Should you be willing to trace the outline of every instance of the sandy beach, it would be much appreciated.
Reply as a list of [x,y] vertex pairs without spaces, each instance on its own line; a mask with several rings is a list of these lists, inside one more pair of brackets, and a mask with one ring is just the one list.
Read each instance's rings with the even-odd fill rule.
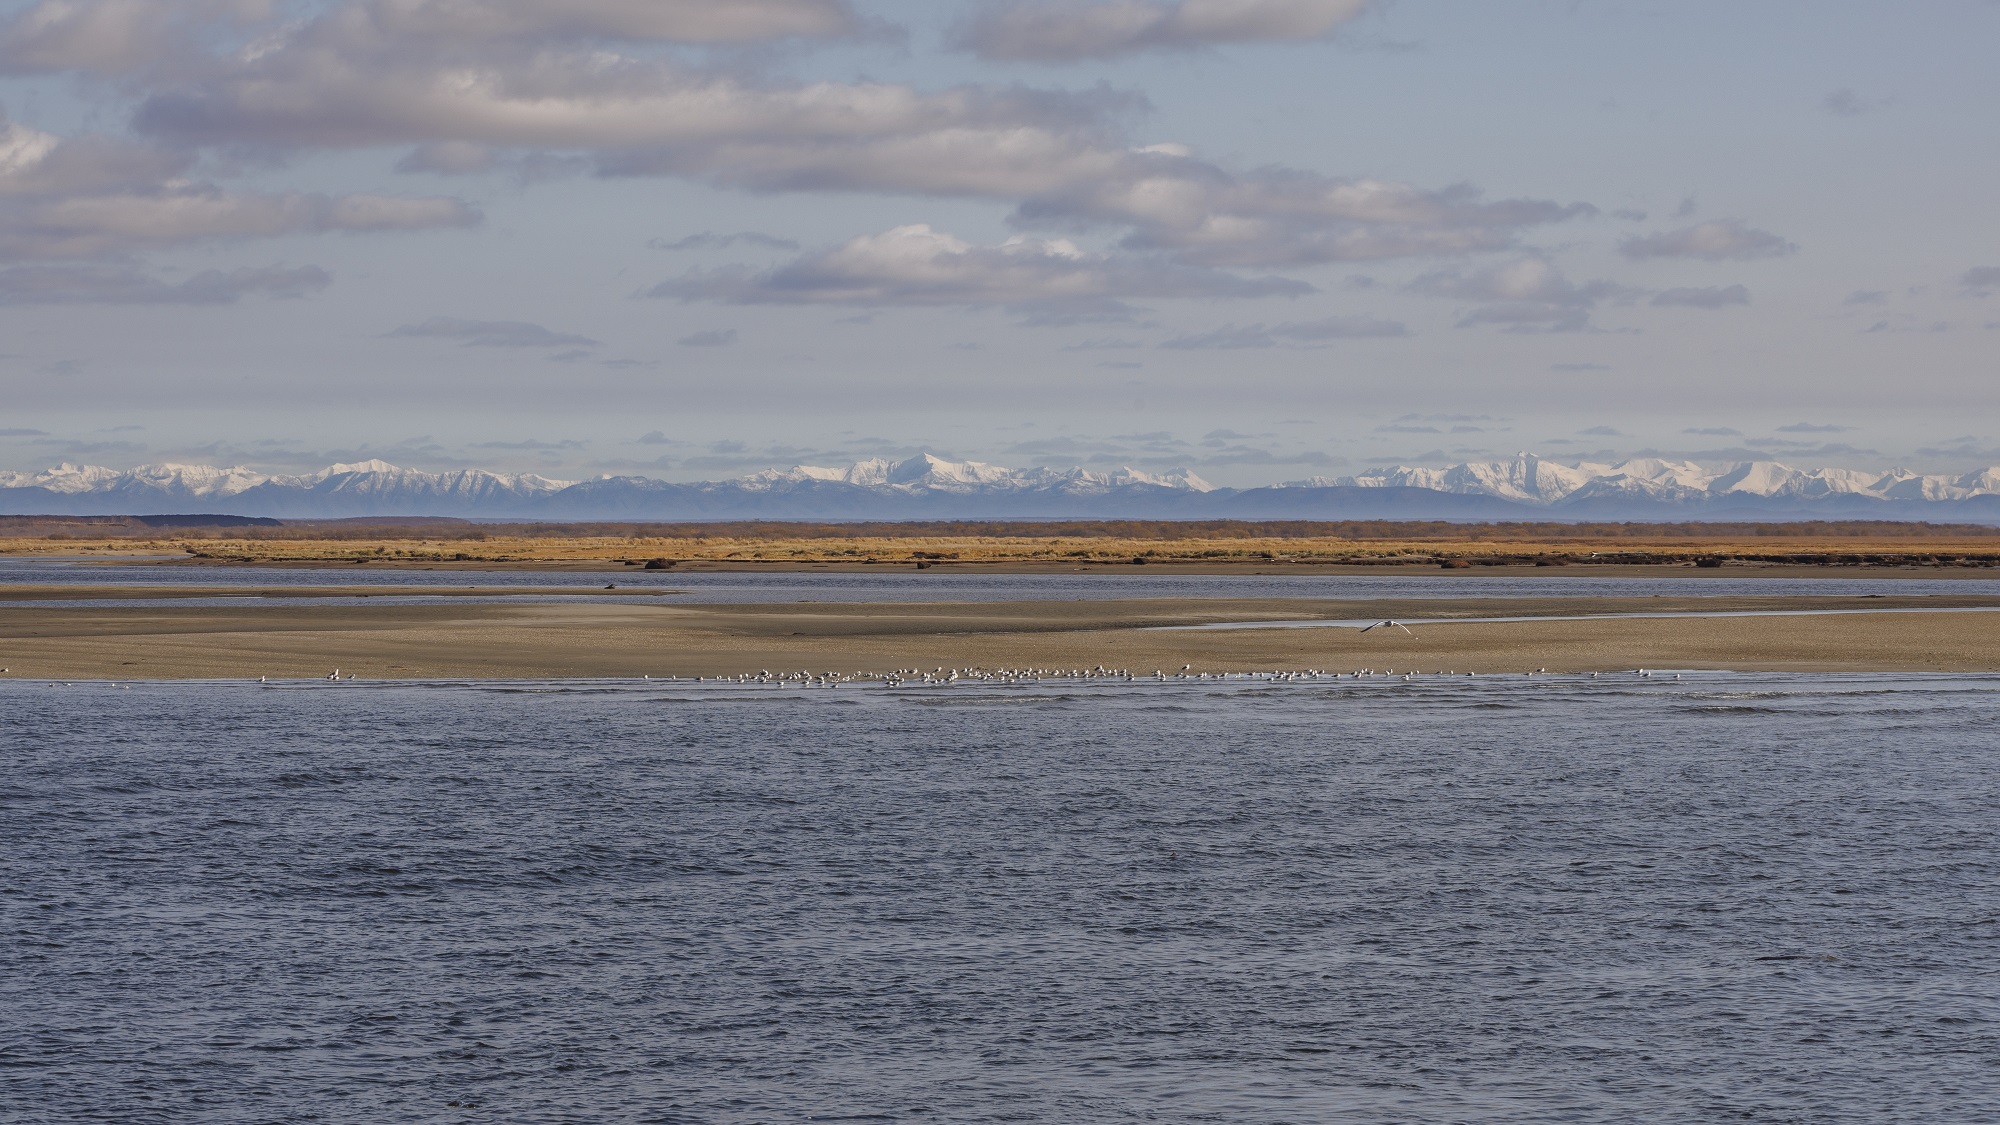
[[[1366,668],[1456,672],[1607,671],[1639,667],[1798,671],[2000,671],[2000,597],[1719,597],[1328,600],[1294,599],[1176,599],[1041,602],[691,605],[610,601],[639,591],[570,591],[560,603],[521,601],[553,591],[487,588],[469,591],[383,587],[287,590],[264,605],[203,605],[222,589],[173,591],[178,597],[143,606],[92,604],[91,599],[155,598],[159,589],[19,587],[0,602],[0,662],[9,677],[55,679],[311,678],[339,669],[366,679],[725,676],[771,669],[873,674],[901,668],[1110,668],[1221,671]],[[1392,619],[1410,622],[1411,630],[1278,626],[1282,621]],[[419,593],[453,599],[425,604],[369,604],[372,598]],[[1619,614],[1798,612],[1819,615],[1624,617]],[[1217,623],[1252,623],[1248,628],[1188,629]],[[1489,617],[1536,618],[1508,622],[1452,620]],[[294,600],[338,595],[344,604]]]

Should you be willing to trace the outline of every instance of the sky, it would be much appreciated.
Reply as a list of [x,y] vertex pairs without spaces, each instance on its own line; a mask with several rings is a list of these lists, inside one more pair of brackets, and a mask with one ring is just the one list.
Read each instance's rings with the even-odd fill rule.
[[1559,460],[1775,458],[1794,465],[1958,471],[2000,462],[1999,4],[1991,0],[1633,0],[173,0],[0,0],[0,468],[193,462],[287,472],[378,457],[407,467],[694,479],[921,452],[1015,466],[1186,468],[1239,486],[1534,452]]

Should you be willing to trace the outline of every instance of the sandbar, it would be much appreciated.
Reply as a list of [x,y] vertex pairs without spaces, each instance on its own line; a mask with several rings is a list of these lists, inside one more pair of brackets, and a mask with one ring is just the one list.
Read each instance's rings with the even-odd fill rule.
[[[491,587],[485,595],[421,604],[301,603],[282,597],[257,605],[152,604],[143,606],[0,604],[0,665],[12,679],[131,679],[320,678],[335,670],[369,679],[736,676],[766,670],[875,674],[905,668],[1125,668],[1136,672],[1376,669],[1492,673],[1613,671],[1632,668],[1866,672],[2000,672],[2000,596],[1967,595],[1861,598],[1847,596],[1437,599],[1151,599],[945,603],[636,604],[577,597],[556,604],[512,598]],[[1228,622],[1282,623],[1315,618],[1412,620],[1415,630],[1255,627],[1213,631],[1167,628]],[[1837,615],[1618,618],[1627,614],[1831,611]],[[342,587],[342,595],[415,590]],[[1453,621],[1496,616],[1547,620]],[[148,588],[122,590],[126,597],[156,594]],[[41,598],[62,597],[58,588],[41,587]]]

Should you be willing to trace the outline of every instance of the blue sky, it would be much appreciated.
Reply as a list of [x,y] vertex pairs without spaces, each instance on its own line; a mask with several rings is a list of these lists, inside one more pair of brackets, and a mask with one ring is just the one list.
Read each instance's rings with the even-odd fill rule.
[[0,5],[0,381],[0,467],[191,460],[287,470],[376,456],[410,465],[697,478],[922,450],[1011,464],[1187,466],[1221,483],[1247,483],[1535,451],[1557,458],[1773,456],[1796,464],[1948,470],[2000,462],[2000,219],[1996,3],[1426,3],[1415,0],[1073,0],[1065,5],[814,0],[53,0]]

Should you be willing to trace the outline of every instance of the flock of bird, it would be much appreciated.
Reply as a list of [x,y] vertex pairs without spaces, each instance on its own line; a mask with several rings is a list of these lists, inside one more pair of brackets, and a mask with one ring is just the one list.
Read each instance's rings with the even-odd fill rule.
[[[1197,672],[1188,664],[1175,673],[1155,668],[1151,673],[1099,665],[1089,668],[1032,667],[987,669],[935,667],[927,671],[917,668],[901,668],[886,672],[857,671],[853,673],[800,671],[776,672],[766,669],[746,675],[693,678],[698,682],[808,689],[836,688],[845,684],[875,684],[888,687],[941,687],[958,684],[1025,684],[1104,681],[1127,683],[1197,681],[1250,681],[1280,683],[1387,678],[1408,682],[1435,677],[1476,677],[1476,672],[1404,670],[1361,668],[1348,673],[1319,669],[1230,672]],[[1528,677],[1551,675],[1545,666],[1522,674]],[[1653,670],[1635,668],[1629,675],[1652,678]],[[1599,679],[1604,673],[1590,671],[1588,678]]]
[[[693,682],[812,689],[836,688],[845,684],[874,684],[897,688],[911,686],[941,687],[956,684],[1031,684],[1073,681],[1107,681],[1127,683],[1205,681],[1288,683],[1351,679],[1390,678],[1409,682],[1432,677],[1475,677],[1481,673],[1444,670],[1433,672],[1362,668],[1346,673],[1318,669],[1233,672],[1197,672],[1185,663],[1177,673],[1156,669],[1149,674],[1099,665],[1088,669],[1031,667],[992,669],[935,667],[927,672],[913,667],[885,672],[858,671],[854,673],[800,671],[776,672],[766,669],[738,676],[692,677]],[[336,669],[321,678],[331,682],[353,682],[358,676]],[[1629,670],[1629,675],[1651,679],[1656,672],[1644,668]],[[1552,674],[1544,667],[1521,674],[1531,678]],[[74,687],[74,682],[52,682],[49,686]],[[255,683],[269,684],[269,676],[259,676]],[[1601,678],[1601,672],[1588,672],[1589,679]],[[663,681],[672,682],[676,677],[659,677]],[[645,674],[641,679],[650,681],[656,678]]]

